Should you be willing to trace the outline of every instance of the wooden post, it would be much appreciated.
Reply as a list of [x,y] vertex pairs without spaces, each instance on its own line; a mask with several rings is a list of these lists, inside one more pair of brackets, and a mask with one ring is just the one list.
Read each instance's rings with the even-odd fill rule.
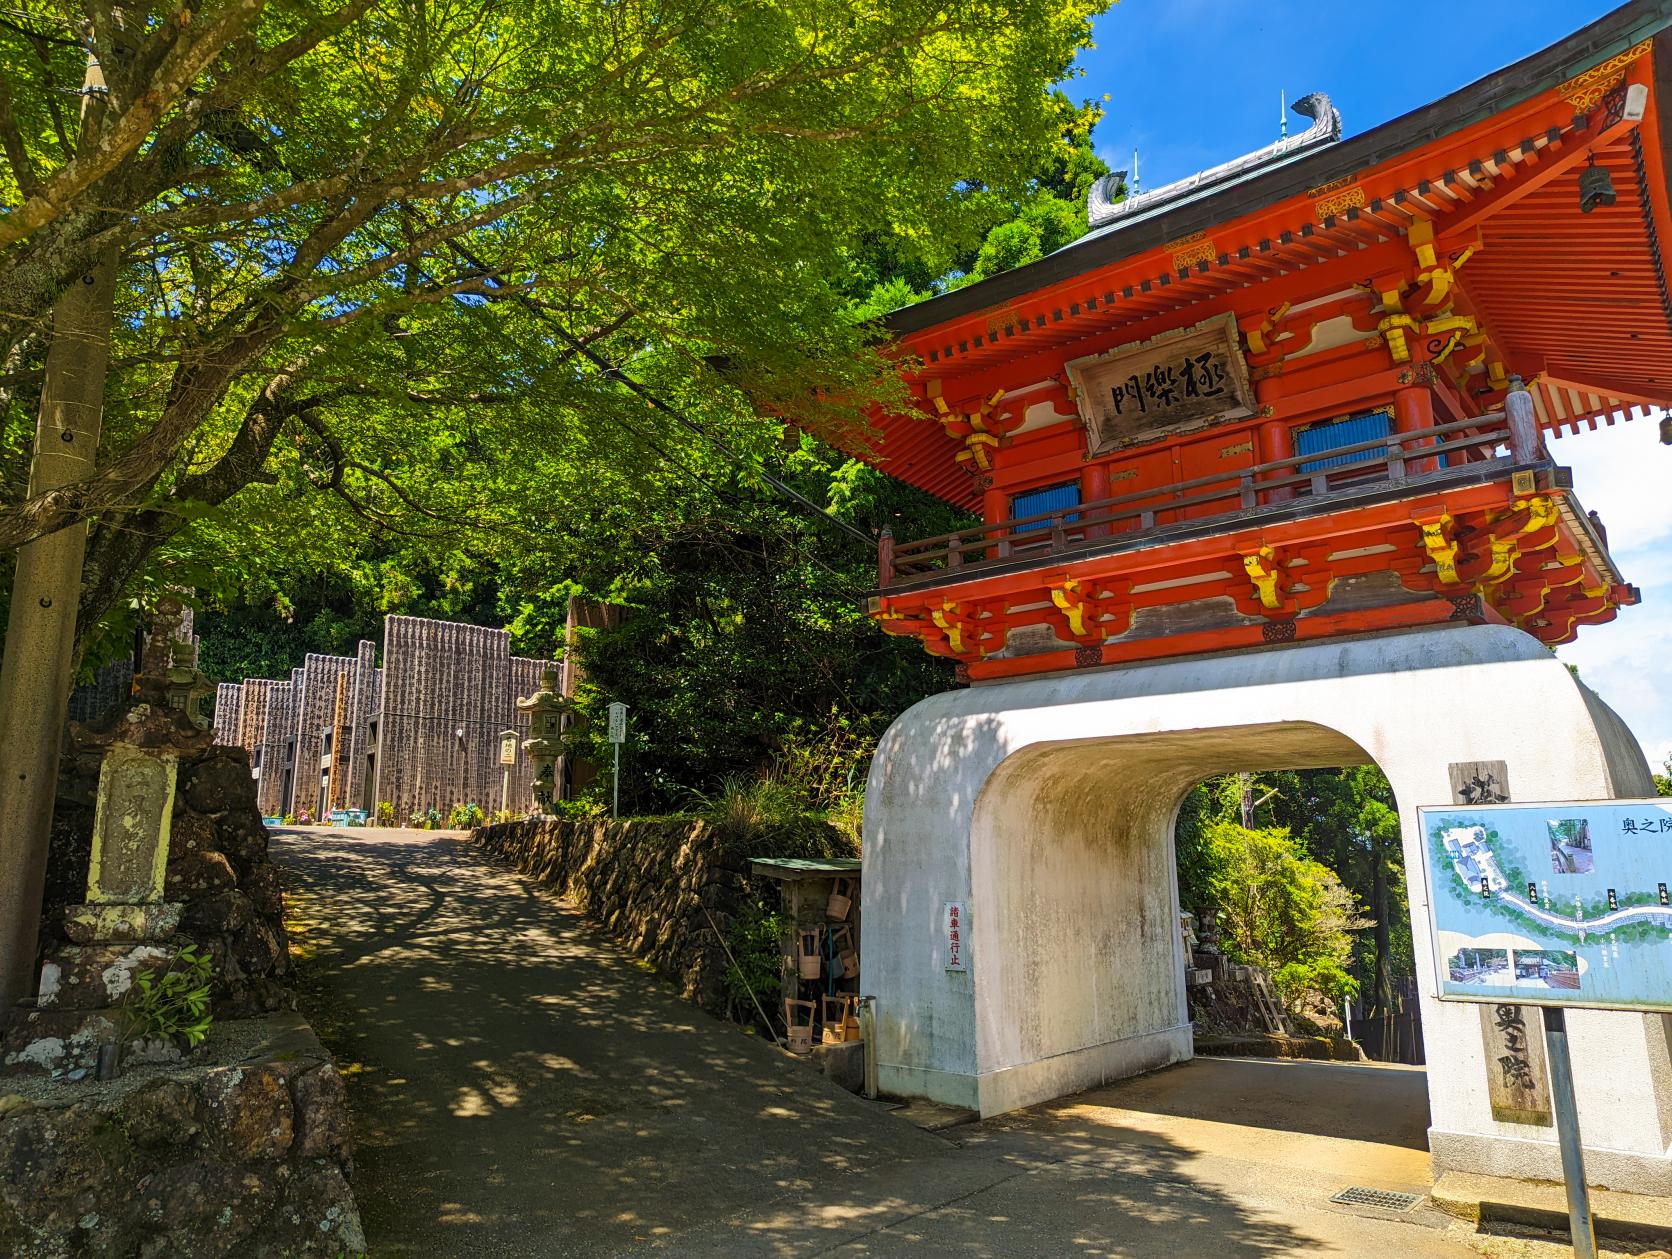
[[[1394,397],[1394,427],[1397,433],[1406,434],[1434,426],[1432,394],[1426,387],[1412,386],[1398,390]],[[1433,457],[1409,459],[1406,467],[1410,475],[1419,476],[1435,471],[1438,463]],[[1407,443],[1407,447],[1432,445],[1432,437]]]
[[892,528],[885,526],[878,539],[878,563],[877,580],[879,589],[885,589],[892,583],[895,573],[895,542]]
[[[1479,1005],[1490,1110],[1495,1121],[1548,1127],[1553,1123],[1546,1057],[1537,1026],[1528,1028],[1528,1008],[1508,1002]],[[1506,762],[1500,761],[1450,763],[1448,770],[1454,803],[1462,805],[1507,803],[1510,799]]]
[[1542,457],[1542,446],[1532,397],[1519,376],[1512,376],[1505,399],[1505,412],[1510,434],[1510,442],[1513,460],[1518,464],[1536,462]]
[[[1105,462],[1085,465],[1081,474],[1081,499],[1083,503],[1097,502],[1110,497],[1109,469]],[[1083,517],[1085,538],[1089,539],[1107,536],[1111,530],[1107,522],[1094,522],[1095,513],[1088,513]]]
[[[1260,425],[1258,432],[1258,463],[1269,463],[1293,458],[1292,439],[1288,425],[1279,421],[1268,421]],[[1265,492],[1264,501],[1270,503],[1291,501],[1295,489],[1291,486],[1281,486]],[[1281,469],[1265,474],[1266,479],[1277,479],[1294,474],[1293,466],[1286,470]]]
[[[1009,497],[1004,491],[988,487],[983,496],[983,515],[984,523],[989,526],[1003,526],[1010,517]],[[997,539],[995,545],[997,551],[986,558],[1005,558],[1011,553],[1008,533],[1004,528],[993,529],[989,536]]]
[[339,670],[336,680],[332,722],[332,742],[326,812],[347,807],[346,800],[347,781],[345,775],[348,739],[351,733],[347,730],[348,698],[348,671]]
[[[17,550],[0,678],[0,748],[5,748],[5,790],[0,793],[0,1014],[35,991],[37,942],[62,737],[75,670],[74,648],[89,524],[84,518],[26,543]],[[54,305],[28,491],[38,495],[93,476],[100,439],[115,285],[116,250],[102,252],[85,273],[70,281]]]

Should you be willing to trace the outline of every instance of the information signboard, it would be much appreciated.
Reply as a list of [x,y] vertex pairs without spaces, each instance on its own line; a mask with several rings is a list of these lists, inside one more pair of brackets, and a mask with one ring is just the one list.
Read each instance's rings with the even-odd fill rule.
[[1451,806],[1418,809],[1440,1000],[1672,1012],[1672,798],[1595,802]]
[[624,742],[626,737],[626,727],[627,705],[620,702],[611,702],[608,708],[608,738],[610,742],[617,744]]

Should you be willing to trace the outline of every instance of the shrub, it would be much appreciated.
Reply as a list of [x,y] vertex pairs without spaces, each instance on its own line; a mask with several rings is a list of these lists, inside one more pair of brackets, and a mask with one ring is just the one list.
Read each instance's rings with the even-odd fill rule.
[[457,804],[450,810],[447,820],[450,829],[473,829],[482,825],[484,818],[483,810],[473,802],[463,804]]
[[189,1048],[202,1042],[213,1021],[209,1008],[213,971],[210,957],[191,945],[182,949],[168,967],[160,971],[142,971],[135,976],[133,984],[123,1002],[127,1027],[126,1038],[161,1039],[171,1041],[184,1040]]
[[314,823],[310,813],[304,810],[296,815],[296,824],[303,825],[310,825]]
[[731,1017],[751,1021],[758,1017],[754,1006],[757,1001],[768,1011],[776,1009],[781,981],[782,955],[781,938],[786,926],[784,917],[755,902],[746,906],[734,919],[727,936],[727,944],[734,962],[728,964],[723,983],[731,1003]]
[[781,780],[770,775],[755,777],[731,775],[722,780],[718,791],[711,795],[696,794],[700,815],[723,832],[738,838],[749,838],[792,824],[807,813],[804,800],[796,790]]
[[376,807],[376,823],[381,826],[393,826],[395,821],[395,812],[393,803],[389,801],[380,801]]
[[826,815],[827,821],[853,845],[855,852],[859,851],[862,843],[865,790],[861,787],[844,795]]
[[608,810],[602,802],[586,798],[558,800],[554,804],[554,816],[571,820],[590,820],[604,817]]
[[297,819],[296,815],[287,812],[283,817],[282,824],[286,826],[292,826],[297,824]]

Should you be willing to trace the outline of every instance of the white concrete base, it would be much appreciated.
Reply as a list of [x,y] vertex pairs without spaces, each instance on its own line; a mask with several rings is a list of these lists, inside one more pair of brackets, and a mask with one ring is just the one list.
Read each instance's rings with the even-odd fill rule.
[[[1622,723],[1536,640],[1506,627],[1457,627],[993,684],[931,697],[902,716],[885,735],[869,776],[865,829],[863,990],[876,994],[878,1058],[884,1088],[995,1114],[1190,1055],[1172,839],[1178,805],[1196,781],[1218,773],[1376,763],[1390,778],[1402,810],[1407,869],[1421,869],[1415,806],[1450,803],[1449,762],[1504,760],[1517,801],[1653,795],[1647,764]],[[1672,1169],[1672,1058],[1665,1019],[1582,1010],[1569,1016],[1582,1126],[1604,1171],[1623,1189],[1649,1185]],[[1527,1143],[1554,1149],[1551,1131],[1492,1119],[1476,1007],[1436,1001],[1422,889],[1411,887],[1437,1169],[1540,1175]],[[966,971],[946,971],[943,902],[964,902]]]
[[1175,1027],[1136,1035],[982,1075],[901,1066],[897,1064],[879,1064],[879,1088],[885,1095],[919,1097],[987,1115],[1000,1114],[1188,1060],[1193,1056],[1193,1033],[1189,1023]]

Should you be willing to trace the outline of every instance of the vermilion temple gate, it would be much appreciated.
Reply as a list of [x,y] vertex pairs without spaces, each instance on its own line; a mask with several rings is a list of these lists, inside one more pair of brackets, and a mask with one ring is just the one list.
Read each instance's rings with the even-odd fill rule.
[[[1598,798],[1650,790],[1645,760],[1623,727],[1547,650],[1638,601],[1542,434],[1622,418],[1672,399],[1672,303],[1659,250],[1672,231],[1663,137],[1671,134],[1672,4],[1645,0],[1490,78],[1349,141],[1326,97],[1306,97],[1307,132],[1169,187],[1126,199],[1115,175],[1092,191],[1090,234],[1046,259],[892,315],[919,404],[915,414],[879,416],[878,465],[982,516],[980,524],[944,538],[882,541],[872,615],[956,662],[970,689],[930,699],[901,718],[878,751],[867,799],[864,987],[877,995],[882,1085],[994,1113],[1190,1055],[1170,832],[1185,790],[1213,772],[1374,762],[1389,775],[1404,813],[1407,868],[1419,868],[1414,807],[1449,802],[1452,764],[1503,761],[1518,799]],[[1571,1020],[1590,1170],[1603,1184],[1672,1192],[1672,1060],[1664,1021],[1588,1011]],[[1551,1130],[1493,1117],[1478,1013],[1423,994],[1436,1167],[1555,1175]],[[968,970],[946,970],[940,917],[947,901],[967,907]]]

